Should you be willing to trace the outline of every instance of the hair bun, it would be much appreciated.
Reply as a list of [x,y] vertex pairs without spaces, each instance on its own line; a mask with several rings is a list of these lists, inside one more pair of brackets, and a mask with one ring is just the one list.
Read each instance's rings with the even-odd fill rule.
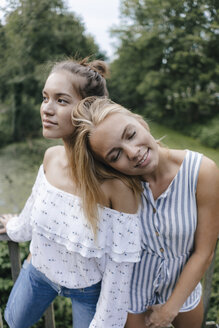
[[91,62],[90,61],[89,65],[92,69],[96,70],[102,77],[106,78],[109,74],[109,70],[107,65],[104,61],[100,60],[95,60]]
[[98,72],[103,78],[107,78],[109,74],[109,70],[108,66],[104,61],[100,60],[89,61],[88,62],[89,58],[88,56],[78,63],[80,64],[80,65],[89,67],[94,71]]

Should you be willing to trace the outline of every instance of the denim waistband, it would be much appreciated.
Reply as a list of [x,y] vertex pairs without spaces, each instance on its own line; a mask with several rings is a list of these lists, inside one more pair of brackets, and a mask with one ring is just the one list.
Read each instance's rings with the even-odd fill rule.
[[28,269],[39,279],[40,279],[48,284],[59,294],[65,296],[67,296],[77,292],[92,292],[99,291],[101,287],[101,281],[98,282],[90,286],[82,288],[68,288],[52,281],[43,273],[36,268],[32,263],[25,260],[22,267],[24,268],[22,269]]

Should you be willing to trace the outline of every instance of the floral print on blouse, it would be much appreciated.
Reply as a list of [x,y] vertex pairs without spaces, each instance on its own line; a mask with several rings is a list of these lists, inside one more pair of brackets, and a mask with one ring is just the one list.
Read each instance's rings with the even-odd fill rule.
[[127,214],[105,207],[98,207],[99,219],[96,240],[88,222],[84,216],[79,197],[61,190],[51,185],[47,180],[41,165],[31,194],[20,215],[13,218],[7,223],[7,233],[12,240],[22,242],[31,240],[30,249],[32,256],[32,264],[52,281],[68,288],[83,288],[88,287],[102,280],[101,291],[95,315],[89,327],[94,328],[101,328],[124,327],[129,303],[129,290],[131,275],[134,263],[140,261],[140,223],[138,214]]

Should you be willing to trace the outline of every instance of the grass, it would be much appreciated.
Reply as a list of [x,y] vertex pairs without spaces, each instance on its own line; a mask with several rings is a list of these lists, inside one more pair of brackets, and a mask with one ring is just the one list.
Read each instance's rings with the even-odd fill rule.
[[165,127],[153,122],[148,123],[150,126],[152,135],[156,138],[159,139],[163,137],[162,143],[170,148],[179,149],[188,149],[196,151],[201,153],[215,161],[218,167],[219,167],[219,149],[214,149],[204,146],[197,140],[191,137],[186,136],[169,128]]

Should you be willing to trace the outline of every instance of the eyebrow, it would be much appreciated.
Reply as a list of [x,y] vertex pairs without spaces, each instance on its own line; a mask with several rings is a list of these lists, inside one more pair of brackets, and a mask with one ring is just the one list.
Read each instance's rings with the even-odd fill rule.
[[[67,96],[71,98],[71,95],[61,92],[62,93],[55,93],[56,96]],[[43,94],[44,93],[48,94],[43,88],[42,93]]]
[[130,124],[128,124],[125,128],[122,134],[121,139],[124,139],[124,137],[126,133],[128,128],[129,128]]
[[57,96],[66,96],[71,97],[71,95],[64,93],[56,93]]
[[[124,137],[130,125],[129,123],[124,129],[122,135],[121,134],[121,139],[124,139]],[[110,154],[114,152],[114,151],[118,149],[115,147],[114,147],[106,154],[105,158],[108,158]]]

